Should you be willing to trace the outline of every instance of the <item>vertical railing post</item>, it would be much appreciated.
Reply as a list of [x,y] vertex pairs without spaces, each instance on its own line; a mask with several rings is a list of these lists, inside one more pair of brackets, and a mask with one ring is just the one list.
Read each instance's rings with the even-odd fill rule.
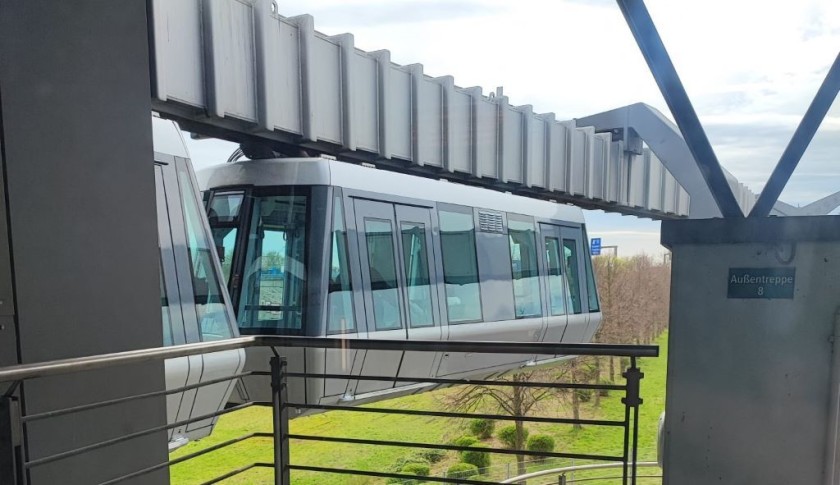
[[9,394],[0,395],[0,485],[16,485],[23,484],[25,475],[21,465],[19,448],[21,441],[21,427],[18,400]]
[[[639,407],[643,401],[640,397],[640,382],[644,375],[637,366],[635,357],[631,357],[630,367],[621,375],[626,379],[626,396],[621,400],[625,407],[625,428],[624,459],[628,460],[628,440],[630,412],[633,411],[632,434],[632,457],[630,458],[631,478],[630,485],[636,485],[637,475],[638,428]],[[625,461],[624,483],[627,484],[627,466]]]
[[270,361],[271,371],[272,404],[273,416],[274,465],[275,477],[275,485],[290,485],[289,460],[289,425],[287,401],[287,386],[286,369],[287,363],[286,358],[275,355]]

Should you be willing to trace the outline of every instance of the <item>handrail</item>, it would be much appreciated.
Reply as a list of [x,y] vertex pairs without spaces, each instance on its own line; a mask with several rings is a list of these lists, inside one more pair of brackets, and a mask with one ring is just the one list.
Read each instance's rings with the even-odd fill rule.
[[[579,465],[543,470],[521,475],[504,480],[499,483],[506,484],[518,483],[522,481],[543,476],[566,473],[577,471],[595,470],[600,469],[620,468],[625,465],[621,462],[607,463],[595,464]],[[635,467],[648,467],[659,466],[657,462],[636,462]]]
[[547,343],[543,342],[520,343],[516,342],[401,340],[356,339],[260,335],[240,337],[217,341],[135,350],[84,357],[63,359],[38,363],[17,365],[0,368],[0,383],[99,369],[107,367],[163,360],[193,355],[254,347],[281,347],[359,350],[390,350],[432,352],[495,353],[502,354],[566,355],[608,355],[622,357],[657,357],[660,353],[657,345],[592,344]]

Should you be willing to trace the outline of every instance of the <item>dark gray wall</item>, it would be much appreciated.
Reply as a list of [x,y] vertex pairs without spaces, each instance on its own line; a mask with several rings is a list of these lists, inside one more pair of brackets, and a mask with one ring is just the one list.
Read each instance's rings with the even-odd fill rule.
[[[148,41],[145,0],[0,0],[0,93],[3,153],[20,358],[23,363],[157,346],[162,344],[158,275],[158,258],[150,110]],[[28,447],[30,459],[165,423],[165,407],[162,398],[34,424],[28,428]],[[165,387],[162,363],[28,382],[22,390],[26,414]],[[93,483],[166,460],[165,434],[161,433],[33,470],[32,483]],[[166,483],[166,474],[137,480],[143,483]],[[0,251],[1,278],[10,272]]]

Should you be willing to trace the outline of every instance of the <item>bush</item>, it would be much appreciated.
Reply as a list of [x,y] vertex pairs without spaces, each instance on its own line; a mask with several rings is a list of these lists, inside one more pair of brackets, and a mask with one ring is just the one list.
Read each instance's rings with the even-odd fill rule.
[[418,463],[410,463],[401,469],[401,473],[412,475],[424,476],[429,476],[430,472],[430,466],[426,464]]
[[[554,438],[549,435],[543,434],[535,435],[528,438],[526,447],[528,451],[545,452],[550,452],[554,450],[555,444]],[[537,461],[544,461],[546,457],[537,457]]]
[[591,401],[593,390],[591,389],[577,389],[572,391],[577,394],[579,402],[585,403]]
[[427,461],[431,464],[437,463],[443,459],[446,455],[446,451],[438,449],[427,449],[418,452],[417,456]]
[[485,419],[474,419],[470,421],[469,428],[470,432],[477,437],[481,439],[488,439],[492,437],[494,430],[495,426],[495,422],[493,420]]
[[397,473],[401,472],[406,466],[414,464],[429,466],[430,462],[424,457],[417,454],[410,454],[412,455],[404,456],[399,458],[389,467],[389,471]]
[[446,478],[463,479],[469,479],[478,475],[478,468],[474,465],[467,463],[458,463],[449,467],[446,473]]
[[[497,434],[498,437],[508,448],[515,449],[516,445],[516,425],[509,425],[501,428]],[[523,427],[523,441],[527,441],[529,435],[529,431]]]
[[[484,473],[490,465],[490,452],[474,451],[462,451],[460,454],[462,462],[473,465],[478,469],[480,473]],[[480,447],[484,445],[476,445]]]
[[455,439],[452,443],[456,446],[470,446],[478,442],[478,440],[476,437],[469,435],[465,435]]

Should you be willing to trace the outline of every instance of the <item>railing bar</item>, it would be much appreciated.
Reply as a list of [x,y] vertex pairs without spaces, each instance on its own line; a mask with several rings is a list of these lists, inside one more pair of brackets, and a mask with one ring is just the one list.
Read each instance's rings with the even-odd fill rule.
[[251,375],[251,371],[230,376],[219,378],[204,382],[172,389],[141,394],[83,405],[35,414],[21,417],[21,421],[25,423],[59,416],[122,403],[130,401],[137,400],[182,392],[231,380]]
[[244,403],[230,408],[162,426],[152,428],[111,439],[42,458],[37,459],[24,463],[24,467],[27,469],[47,463],[70,457],[93,450],[112,445],[158,432],[219,416],[250,407],[253,403]]
[[[600,477],[584,478],[571,480],[567,479],[565,483],[574,483],[590,481],[601,480],[608,480],[619,479],[623,476],[611,476],[609,477]],[[641,475],[637,478],[662,478],[662,475]]]
[[624,385],[601,384],[559,383],[519,382],[469,379],[456,379],[421,377],[404,377],[370,376],[336,374],[318,373],[287,372],[285,376],[296,378],[317,378],[347,380],[382,381],[397,382],[409,382],[439,384],[468,385],[488,385],[510,387],[523,387],[546,388],[604,390],[626,390]]
[[363,407],[352,407],[336,405],[328,405],[293,403],[287,403],[286,407],[293,408],[327,410],[370,413],[407,415],[475,419],[485,419],[532,422],[558,424],[577,424],[599,426],[609,426],[622,427],[626,425],[624,421],[575,419],[569,418],[553,418],[524,416],[518,417],[506,415],[463,413],[436,411],[404,410],[398,409]]
[[201,485],[210,485],[215,484],[239,474],[243,473],[253,468],[262,467],[266,465],[263,463],[253,463],[239,468],[227,473],[223,475],[201,483]]
[[164,468],[168,466],[168,462],[164,462],[126,475],[113,479],[103,482],[99,483],[99,485],[112,485],[118,483],[147,474],[160,469]]
[[213,445],[189,454],[174,459],[167,462],[168,466],[173,466],[183,462],[222,448],[253,438],[269,438],[273,436],[273,433],[254,432]]
[[502,454],[524,455],[538,457],[566,458],[581,459],[604,461],[616,461],[619,457],[611,456],[568,453],[542,452],[484,447],[477,447],[450,445],[442,445],[423,443],[395,441],[381,440],[373,440],[353,438],[329,437],[294,434],[289,434],[287,438],[309,441],[320,441],[327,442],[384,446],[414,448],[420,448],[459,451],[472,451]]
[[289,465],[289,469],[294,470],[319,472],[322,473],[332,473],[350,475],[357,475],[387,478],[393,478],[405,480],[420,480],[426,482],[451,483],[469,485],[487,485],[494,482],[470,480],[471,479],[422,476],[401,474],[347,469],[342,469],[301,465]]

